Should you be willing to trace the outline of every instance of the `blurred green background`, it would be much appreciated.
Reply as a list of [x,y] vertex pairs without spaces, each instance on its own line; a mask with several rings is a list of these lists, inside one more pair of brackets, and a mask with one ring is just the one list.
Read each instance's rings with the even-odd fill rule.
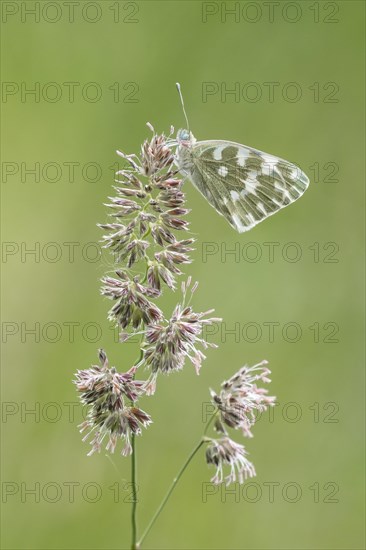
[[[71,380],[75,371],[96,362],[97,349],[102,346],[119,370],[128,370],[136,356],[137,344],[117,344],[105,314],[111,303],[99,296],[99,279],[111,266],[107,257],[95,261],[95,244],[101,236],[96,224],[106,219],[105,201],[112,188],[117,148],[134,153],[150,133],[145,124],[148,120],[160,131],[185,126],[174,82],[181,82],[192,129],[197,139],[226,139],[244,143],[298,163],[311,179],[310,188],[301,200],[246,234],[237,235],[188,182],[186,189],[192,231],[198,240],[193,263],[184,270],[201,283],[193,304],[198,311],[214,307],[226,324],[211,338],[220,348],[209,350],[199,378],[189,364],[182,373],[159,379],[157,394],[142,403],[155,422],[138,440],[140,530],[146,525],[175,473],[203,431],[202,415],[209,393],[244,364],[267,359],[273,372],[270,392],[279,398],[273,417],[263,416],[246,445],[258,476],[242,493],[226,494],[224,490],[203,499],[203,484],[213,476],[201,455],[195,459],[146,542],[145,548],[364,549],[363,489],[363,379],[363,191],[364,129],[363,2],[202,2],[194,1],[78,2],[72,8],[63,2],[2,2],[2,206],[3,264],[2,309],[3,349],[2,394],[2,545],[8,549],[111,549],[130,547],[129,459],[114,455],[116,470],[103,453],[90,459],[76,427],[82,416]],[[178,298],[166,292],[162,301],[168,313]],[[25,332],[39,323],[36,336]],[[235,87],[241,97],[224,93]],[[268,323],[277,323],[270,339]],[[26,172],[36,166],[39,176]],[[36,96],[23,93],[35,87]],[[212,94],[204,97],[208,82]]]

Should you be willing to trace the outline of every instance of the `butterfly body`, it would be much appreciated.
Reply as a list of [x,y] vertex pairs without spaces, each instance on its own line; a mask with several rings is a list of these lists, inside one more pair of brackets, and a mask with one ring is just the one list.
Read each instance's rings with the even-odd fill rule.
[[304,193],[309,184],[308,178],[296,165],[272,155],[263,152],[234,142],[219,140],[197,141],[190,131],[183,129],[178,132],[177,164],[180,171],[189,178],[194,185],[215,209],[222,216],[240,233],[249,230],[259,223],[296,200]]

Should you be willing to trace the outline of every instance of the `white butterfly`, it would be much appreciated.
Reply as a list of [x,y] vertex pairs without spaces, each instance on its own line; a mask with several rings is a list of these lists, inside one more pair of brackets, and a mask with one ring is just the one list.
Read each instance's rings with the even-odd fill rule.
[[[189,130],[181,129],[177,135],[177,148],[176,157],[179,170],[186,175],[219,214],[224,216],[233,228],[241,233],[249,230],[259,223],[296,200],[304,193],[309,184],[309,179],[296,165],[272,155],[260,151],[234,142],[219,140],[197,141]],[[184,104],[179,84],[176,84],[180,95],[185,116]]]

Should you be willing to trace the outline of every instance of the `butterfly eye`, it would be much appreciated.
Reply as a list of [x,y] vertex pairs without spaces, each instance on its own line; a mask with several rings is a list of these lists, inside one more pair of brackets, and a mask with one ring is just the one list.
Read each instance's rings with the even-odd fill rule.
[[190,139],[190,133],[188,130],[184,129],[180,129],[177,134],[177,140],[178,142],[183,141],[189,141]]

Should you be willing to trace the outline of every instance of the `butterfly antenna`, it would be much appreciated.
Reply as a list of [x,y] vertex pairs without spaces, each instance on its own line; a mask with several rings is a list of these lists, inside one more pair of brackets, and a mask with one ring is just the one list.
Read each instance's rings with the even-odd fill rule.
[[182,107],[187,126],[188,131],[190,131],[189,123],[187,115],[185,109],[183,97],[182,95],[180,83],[176,83],[176,86],[179,94]]

